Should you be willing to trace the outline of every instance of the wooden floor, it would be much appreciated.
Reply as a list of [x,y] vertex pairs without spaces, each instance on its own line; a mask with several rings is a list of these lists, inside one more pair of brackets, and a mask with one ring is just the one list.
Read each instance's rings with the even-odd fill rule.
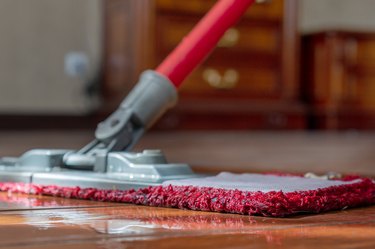
[[[334,133],[278,132],[183,132],[147,133],[141,140],[135,149],[163,149],[170,162],[181,162],[188,163],[193,166],[199,166],[199,170],[219,171],[223,170],[247,172],[262,171],[275,171],[304,172],[311,171],[319,173],[324,173],[328,171],[334,171],[346,173],[359,173],[369,175],[375,175],[375,133],[359,133],[351,130],[351,132]],[[0,131],[0,156],[18,156],[27,150],[35,148],[53,148],[78,149],[93,139],[93,131],[26,131],[20,132]]]
[[[122,204],[94,202],[47,197],[0,193],[0,248],[62,248],[66,249],[79,248],[240,248],[248,247],[255,248],[375,248],[375,206],[312,215],[296,216],[288,218],[268,218],[137,206]],[[216,133],[150,133],[142,140],[138,148],[162,148],[172,161],[189,162],[199,170],[213,171],[224,170],[247,172],[276,170],[304,172],[308,171],[319,172],[331,171],[352,172],[375,176],[375,134],[367,133],[363,134],[355,133],[336,134],[278,133]],[[18,155],[22,152],[31,148],[78,148],[90,140],[91,132],[74,131],[76,132],[0,132],[0,156]]]
[[340,211],[317,215],[298,216],[290,218],[275,218],[253,217],[238,215],[179,210],[175,209],[156,208],[130,205],[61,199],[57,198],[16,195],[9,196],[5,193],[0,193],[0,248],[7,248],[11,249],[20,248],[62,248],[66,249],[81,248],[240,248],[248,247],[255,248],[318,248],[375,248],[375,206],[371,207]]

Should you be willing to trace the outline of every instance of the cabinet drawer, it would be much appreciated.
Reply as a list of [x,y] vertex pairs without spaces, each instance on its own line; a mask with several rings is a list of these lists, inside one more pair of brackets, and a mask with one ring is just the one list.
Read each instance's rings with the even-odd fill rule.
[[358,95],[359,103],[363,108],[375,111],[375,75],[372,75],[359,79],[358,86]]
[[259,66],[260,67],[250,66],[245,63],[238,62],[226,63],[220,63],[213,60],[208,60],[208,61],[195,70],[187,79],[180,92],[181,96],[206,97],[239,98],[253,98],[276,97],[280,91],[280,76],[277,70],[269,67]]
[[[236,51],[254,51],[262,53],[278,53],[280,44],[281,44],[280,37],[281,36],[280,31],[277,26],[273,25],[262,24],[251,22],[247,20],[243,20],[234,27],[228,30],[220,41],[218,45],[219,48],[228,48],[231,52]],[[159,17],[158,22],[158,50],[164,54],[165,54],[172,50],[194,26],[198,21],[200,17],[181,17],[173,15],[164,15]]]
[[375,109],[375,35],[369,33],[367,36],[358,34],[360,35],[350,37],[346,37],[344,41],[345,65],[344,64],[345,71],[343,79],[344,80],[343,91],[343,97],[347,103],[351,103],[358,105],[362,108],[374,111]]
[[346,75],[343,87],[343,96],[346,103],[350,103],[358,105],[362,108],[374,111],[375,109],[375,73],[369,73],[361,74],[350,74]]
[[[157,0],[156,4],[158,11],[167,12],[177,12],[189,14],[198,14],[202,15],[206,13],[212,7],[216,0],[182,0],[178,1],[174,0]],[[284,0],[266,0],[264,1],[258,1],[261,3],[256,3],[251,6],[247,11],[245,15],[247,17],[257,19],[279,20],[283,17],[283,12]]]
[[375,69],[375,39],[358,39],[360,40],[354,39],[348,39],[346,42],[346,52],[350,54],[352,54],[352,58],[354,59],[353,64],[357,64],[364,67],[368,67],[374,69]]

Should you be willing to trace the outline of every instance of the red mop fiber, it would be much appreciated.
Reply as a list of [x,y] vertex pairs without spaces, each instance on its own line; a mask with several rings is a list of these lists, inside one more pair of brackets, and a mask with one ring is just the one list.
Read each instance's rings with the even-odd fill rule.
[[[375,204],[375,182],[369,178],[363,178],[356,176],[348,176],[343,178],[334,180],[340,180],[341,184],[324,188],[288,192],[286,191],[245,191],[237,189],[229,189],[210,187],[204,187],[191,185],[187,186],[179,186],[170,184],[144,188],[137,190],[106,190],[93,188],[89,188],[49,186],[19,183],[0,183],[0,191],[7,191],[10,193],[22,193],[98,201],[128,203],[142,205],[217,212],[278,217],[282,217],[304,213],[318,213],[327,211],[344,209],[354,207]],[[290,176],[282,176],[278,175],[279,180],[290,181]],[[295,176],[303,181],[309,179]],[[232,174],[236,177],[242,175],[236,175]]]

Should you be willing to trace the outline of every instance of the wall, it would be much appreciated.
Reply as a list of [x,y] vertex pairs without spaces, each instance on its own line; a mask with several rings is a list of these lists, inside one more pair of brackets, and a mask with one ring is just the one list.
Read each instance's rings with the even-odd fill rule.
[[371,0],[300,0],[300,31],[303,33],[309,33],[329,29],[352,30],[371,31],[375,31],[375,17],[374,13],[375,5],[375,1]]
[[[0,0],[0,114],[7,113],[16,114],[21,113],[47,113],[58,114],[65,113],[70,114],[87,112],[96,105],[97,99],[89,97],[85,92],[87,85],[97,74],[101,58],[102,36],[102,0]],[[69,73],[68,62],[71,67]],[[68,61],[69,57],[72,61]]]

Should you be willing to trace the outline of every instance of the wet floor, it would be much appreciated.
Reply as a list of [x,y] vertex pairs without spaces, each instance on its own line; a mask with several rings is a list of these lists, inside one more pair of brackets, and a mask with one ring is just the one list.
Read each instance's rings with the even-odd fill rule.
[[375,248],[375,206],[370,207],[346,210],[317,215],[303,215],[287,218],[276,218],[256,217],[228,214],[201,212],[184,210],[138,206],[125,204],[105,203],[57,198],[21,195],[11,195],[7,193],[0,193],[0,248],[140,248],[144,247],[161,248],[175,247],[190,248],[200,248],[204,246],[215,248],[223,248],[242,247],[251,243],[261,248],[267,248],[276,246],[290,248],[304,245],[304,248],[316,248],[316,243],[322,243],[323,248],[331,246],[335,243],[335,248],[348,248],[352,247]]

